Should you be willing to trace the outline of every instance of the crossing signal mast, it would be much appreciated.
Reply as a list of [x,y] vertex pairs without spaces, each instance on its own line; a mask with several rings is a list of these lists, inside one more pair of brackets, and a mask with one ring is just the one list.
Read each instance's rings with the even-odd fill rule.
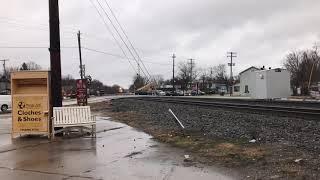
[[226,57],[230,58],[230,63],[228,63],[228,66],[230,66],[230,96],[232,96],[234,87],[233,78],[233,66],[235,66],[235,63],[233,63],[233,58],[236,58],[237,57],[237,53],[235,52],[228,52],[227,54],[229,55]]

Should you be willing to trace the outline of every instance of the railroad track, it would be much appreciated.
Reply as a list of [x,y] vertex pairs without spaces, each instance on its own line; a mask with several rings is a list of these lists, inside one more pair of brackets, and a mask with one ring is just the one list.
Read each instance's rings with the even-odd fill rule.
[[273,103],[268,104],[265,102],[262,104],[255,104],[249,103],[252,101],[248,101],[248,103],[245,103],[245,101],[240,101],[242,102],[237,101],[233,102],[229,100],[225,102],[212,100],[208,101],[208,99],[202,99],[204,100],[199,99],[187,98],[171,98],[165,97],[161,98],[155,97],[144,97],[140,98],[134,98],[141,101],[147,101],[158,102],[178,104],[191,105],[202,106],[206,107],[229,108],[241,110],[249,110],[265,112],[269,112],[282,113],[294,115],[306,115],[318,118],[320,119],[320,108],[314,107],[299,107],[293,106],[277,105],[271,104]]

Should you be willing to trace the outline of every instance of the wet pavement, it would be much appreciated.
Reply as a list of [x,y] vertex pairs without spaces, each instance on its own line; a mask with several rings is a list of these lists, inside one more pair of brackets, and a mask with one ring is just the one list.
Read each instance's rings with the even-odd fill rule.
[[151,136],[120,123],[113,122],[108,118],[98,117],[97,122],[97,138],[94,139],[90,137],[57,139],[55,142],[51,142],[44,138],[19,138],[12,141],[10,136],[11,122],[10,116],[1,114],[0,119],[0,179],[12,180],[21,179],[27,180],[58,179],[64,180],[83,179],[128,179],[132,180],[144,179],[165,180],[176,179],[191,180],[195,179],[200,180],[224,180],[235,179],[226,175],[228,171],[190,162],[184,162],[184,157],[185,153],[183,151],[155,141]]

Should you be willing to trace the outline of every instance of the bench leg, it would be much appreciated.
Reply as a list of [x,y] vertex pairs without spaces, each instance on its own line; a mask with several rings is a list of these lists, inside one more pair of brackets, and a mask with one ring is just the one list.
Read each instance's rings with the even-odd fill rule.
[[92,137],[94,137],[94,133],[93,135],[94,129],[94,125],[92,125],[91,134]]
[[92,137],[96,138],[96,124],[93,124],[92,127],[92,132],[91,133]]
[[80,132],[83,137],[84,132],[83,134],[83,127],[80,127]]
[[95,135],[95,139],[97,137],[96,134],[97,133],[96,130],[96,124],[94,125],[95,129],[94,133]]

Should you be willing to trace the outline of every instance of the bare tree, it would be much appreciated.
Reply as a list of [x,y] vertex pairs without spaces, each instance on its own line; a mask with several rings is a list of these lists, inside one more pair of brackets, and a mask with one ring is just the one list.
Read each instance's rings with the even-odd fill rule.
[[191,82],[190,67],[189,69],[188,63],[184,62],[180,62],[178,65],[178,78],[180,79],[181,85],[182,90],[187,90],[188,88],[188,86]]
[[154,81],[152,82],[155,82],[157,86],[159,86],[164,85],[164,81],[165,81],[162,75],[154,75],[150,78]]
[[140,75],[135,75],[137,76],[134,76],[133,80],[133,84],[131,85],[129,89],[131,90],[129,91],[133,91],[140,88],[145,86],[147,83],[147,79],[144,77]]
[[6,67],[6,71],[1,74],[0,75],[1,79],[4,81],[10,81],[11,77],[11,73],[19,70],[19,67],[11,66],[13,67]]
[[20,70],[38,70],[42,69],[40,65],[39,65],[34,62],[30,61],[30,62],[25,63],[27,62],[25,62],[22,64]]
[[297,88],[301,88],[301,95],[305,95],[309,94],[309,87],[310,83],[316,82],[320,81],[319,75],[320,69],[319,65],[320,59],[320,58],[317,51],[315,50],[305,50],[301,51],[293,51],[288,54],[285,59],[284,64],[285,68],[291,73],[291,87],[295,96],[297,93]]
[[201,68],[203,69],[199,69],[200,76],[201,86],[200,90],[205,91],[207,90],[207,86],[209,83],[210,77],[207,69],[205,68]]
[[218,65],[213,67],[213,73],[215,81],[219,82],[220,83],[226,83],[226,82],[228,78],[227,79],[226,69],[226,65],[224,64],[220,64]]

